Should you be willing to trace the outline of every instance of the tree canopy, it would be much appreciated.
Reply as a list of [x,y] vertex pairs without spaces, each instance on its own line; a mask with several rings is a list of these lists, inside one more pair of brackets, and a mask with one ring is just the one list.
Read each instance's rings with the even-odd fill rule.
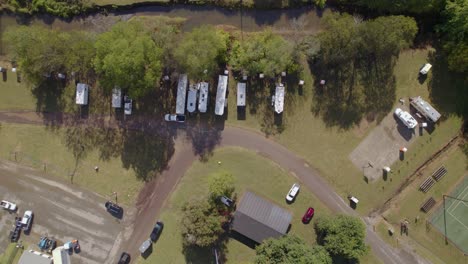
[[131,97],[137,98],[143,96],[150,90],[154,88],[160,79],[162,67],[161,60],[161,48],[157,47],[151,36],[141,23],[136,21],[122,22],[115,24],[110,31],[103,33],[99,35],[95,44],[96,56],[94,60],[94,67],[100,78],[100,83],[104,88],[109,90],[116,86],[127,89]]
[[383,13],[389,13],[393,14],[404,13],[415,13],[419,14],[424,13],[436,13],[441,10],[444,4],[444,0],[338,0],[339,5],[340,4],[369,8],[367,9],[376,10]]
[[22,26],[9,29],[6,33],[6,41],[12,52],[13,58],[19,65],[25,77],[33,83],[38,84],[45,80],[44,76],[54,73],[66,73],[70,74],[72,71],[79,72],[86,72],[90,69],[91,61],[94,55],[93,43],[93,39],[91,35],[83,32],[73,32],[71,33],[48,29],[37,26]]
[[211,26],[201,26],[185,34],[177,47],[175,47],[174,56],[183,71],[187,72],[190,78],[201,79],[212,76],[218,69],[220,65],[225,63],[227,58],[228,40],[228,34]]
[[446,21],[438,27],[439,31],[443,33],[444,47],[445,50],[448,54],[448,61],[450,69],[456,72],[468,72],[468,1],[464,0],[452,0],[447,2],[443,15]]
[[334,217],[326,216],[318,217],[314,225],[318,238],[319,244],[322,244],[330,254],[343,257],[350,260],[358,259],[368,252],[368,248],[365,244],[365,224],[358,218],[345,215],[339,215]]
[[312,247],[308,245],[299,237],[292,235],[287,235],[277,239],[268,239],[258,246],[256,248],[256,257],[254,263],[257,264],[284,264],[282,263],[291,264],[331,264],[332,260],[325,248],[320,246],[314,246]]
[[184,243],[189,246],[207,247],[213,245],[224,231],[222,228],[223,217],[219,215],[215,208],[205,200],[188,201],[182,208],[183,213],[182,220],[182,234],[184,238]]
[[295,64],[293,57],[293,45],[279,35],[275,34],[270,30],[266,30],[259,33],[255,33],[249,36],[243,41],[237,41],[233,44],[230,63],[233,69],[237,71],[242,71],[250,75],[255,75],[261,73],[265,74],[267,76],[273,77],[283,71],[286,71]]
[[220,173],[212,176],[209,181],[209,186],[210,198],[214,201],[218,201],[220,196],[226,196],[230,198],[231,198],[234,193],[235,189],[234,182],[234,178],[232,174],[224,173]]

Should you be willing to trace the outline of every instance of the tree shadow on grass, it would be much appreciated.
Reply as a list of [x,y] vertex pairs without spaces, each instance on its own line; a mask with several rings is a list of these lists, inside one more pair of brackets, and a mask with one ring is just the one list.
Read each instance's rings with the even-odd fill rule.
[[[63,82],[51,78],[47,78],[49,79],[44,80],[41,84],[37,85],[32,88],[32,93],[36,100],[36,111],[40,113],[53,113],[62,112],[66,104],[63,99],[64,91],[66,87]],[[55,116],[48,115],[44,115],[45,124],[49,127],[56,128],[59,124],[62,121]]]
[[137,131],[126,130],[123,135],[123,138],[121,158],[124,168],[128,169],[132,168],[136,173],[137,178],[146,181],[148,181],[168,167],[168,163],[174,152],[174,144],[172,137],[169,133],[156,135]]
[[183,253],[185,257],[185,262],[187,263],[200,264],[207,264],[211,263],[215,264],[215,261],[212,250],[211,248],[203,248],[195,246],[184,246],[183,249]]
[[193,150],[195,154],[200,156],[200,160],[204,162],[208,160],[212,156],[214,148],[220,143],[221,137],[221,132],[224,128],[224,118],[218,117],[211,113],[194,116],[187,122],[186,131],[186,136],[192,143]]
[[430,100],[435,108],[442,114],[442,120],[453,114],[468,118],[468,78],[463,73],[456,73],[449,71],[447,60],[446,56],[441,52],[429,52],[429,61],[433,66],[431,70],[432,74],[428,83],[429,94]]

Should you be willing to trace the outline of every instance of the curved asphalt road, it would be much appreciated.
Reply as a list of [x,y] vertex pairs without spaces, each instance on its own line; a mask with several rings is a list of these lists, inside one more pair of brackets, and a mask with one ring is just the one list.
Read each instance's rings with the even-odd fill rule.
[[[281,145],[269,139],[258,133],[234,127],[224,127],[218,146],[239,146],[257,152],[270,159],[297,177],[328,207],[335,212],[359,216],[319,175],[317,171],[307,165],[305,161]],[[128,227],[124,236],[126,241],[121,249],[137,257],[138,248],[140,244],[148,235],[165,201],[186,171],[197,157],[192,151],[190,142],[184,142],[181,137],[177,137],[175,145],[176,152],[169,162],[167,170],[146,185],[140,193],[136,206],[138,211],[132,225]],[[415,254],[402,249],[395,249],[384,242],[373,230],[372,225],[363,219],[367,227],[366,243],[371,247],[374,254],[386,264],[398,264],[429,263]],[[12,123],[43,124],[43,119],[35,114],[31,118],[31,113],[17,113],[0,112],[0,121]],[[145,127],[140,124],[136,124],[132,129],[141,129]],[[157,130],[167,129],[163,126],[158,126]]]

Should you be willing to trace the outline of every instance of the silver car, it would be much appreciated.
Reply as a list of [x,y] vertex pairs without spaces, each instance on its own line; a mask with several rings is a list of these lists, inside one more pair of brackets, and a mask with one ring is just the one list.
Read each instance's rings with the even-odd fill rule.
[[292,202],[294,200],[298,193],[300,188],[300,185],[296,183],[294,183],[291,188],[287,195],[286,194],[286,199],[288,202]]

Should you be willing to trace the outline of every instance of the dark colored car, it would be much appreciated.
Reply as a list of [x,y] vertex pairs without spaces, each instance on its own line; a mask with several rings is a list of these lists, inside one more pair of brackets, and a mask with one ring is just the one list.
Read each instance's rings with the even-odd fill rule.
[[105,206],[108,212],[115,216],[120,217],[122,216],[123,212],[123,208],[116,204],[110,201],[107,201],[105,204]]
[[162,231],[164,224],[162,223],[164,222],[158,221],[154,227],[150,235],[150,238],[153,242],[157,240],[159,237]]
[[311,220],[314,215],[314,208],[310,207],[309,207],[304,215],[302,219],[302,221],[304,224],[308,224]]
[[123,252],[119,260],[118,264],[126,264],[130,263],[131,258],[129,254],[125,252]]

